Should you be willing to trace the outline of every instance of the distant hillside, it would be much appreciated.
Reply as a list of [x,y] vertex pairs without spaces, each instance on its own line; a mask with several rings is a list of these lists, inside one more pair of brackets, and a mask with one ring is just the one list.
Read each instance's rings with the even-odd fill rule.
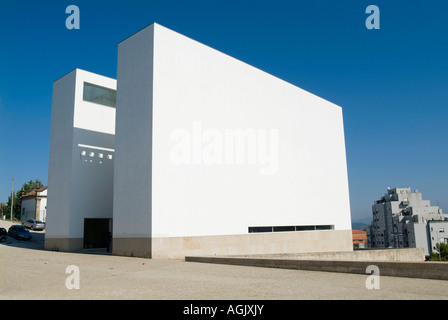
[[370,225],[368,224],[367,224],[359,222],[352,222],[352,229],[357,230],[364,230],[366,226]]
[[364,230],[366,226],[370,225],[372,220],[372,217],[366,217],[362,218],[352,219],[352,229],[359,230]]

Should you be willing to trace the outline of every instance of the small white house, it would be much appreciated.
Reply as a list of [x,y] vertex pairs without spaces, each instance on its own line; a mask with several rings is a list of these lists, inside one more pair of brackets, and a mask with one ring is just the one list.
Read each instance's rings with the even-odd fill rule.
[[33,190],[25,194],[21,198],[21,221],[25,221],[29,219],[35,219],[40,220],[44,222],[46,221],[47,195],[47,187],[42,187]]

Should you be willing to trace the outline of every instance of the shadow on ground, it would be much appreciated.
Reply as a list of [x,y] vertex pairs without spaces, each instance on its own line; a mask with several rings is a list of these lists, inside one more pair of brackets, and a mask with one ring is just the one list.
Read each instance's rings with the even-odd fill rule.
[[[29,249],[40,250],[44,250],[45,232],[46,231],[36,231],[30,230],[32,237],[30,240],[22,241],[23,240],[18,240],[10,236],[7,236],[5,241],[1,242],[0,245],[4,245],[13,247],[17,247]],[[8,230],[9,228],[10,227],[6,228],[4,226],[0,226]]]
[[[40,250],[44,250],[45,231],[39,231],[29,230],[32,236],[32,238],[26,241],[18,240],[10,236],[7,236],[5,241],[0,243],[0,245],[29,249]],[[14,221],[16,222],[5,220],[0,220],[0,227],[5,228],[7,232],[12,225],[20,225],[21,222]]]
[[[18,240],[10,236],[7,236],[5,241],[0,243],[0,245],[29,249],[36,250],[45,250],[45,230],[41,231],[33,230],[29,230],[32,236],[32,239],[26,241]],[[72,253],[96,254],[107,255],[111,255],[111,252],[107,252],[106,248],[101,248],[97,249],[83,249]],[[7,232],[12,225],[20,225],[22,222],[12,222],[5,220],[0,220],[0,227],[5,228]]]

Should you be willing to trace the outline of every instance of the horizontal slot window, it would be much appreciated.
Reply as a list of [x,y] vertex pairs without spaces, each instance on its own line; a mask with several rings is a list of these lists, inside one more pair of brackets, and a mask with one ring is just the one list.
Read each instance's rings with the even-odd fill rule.
[[116,91],[111,89],[99,86],[85,82],[83,90],[83,100],[106,106],[112,107],[116,107]]
[[313,225],[307,225],[305,226],[296,226],[296,231],[310,231],[315,230],[315,226]]
[[274,227],[273,228],[273,232],[287,232],[296,231],[295,228],[295,226],[276,226]]
[[267,232],[271,232],[273,231],[272,227],[249,227],[249,233],[254,233]]
[[248,227],[248,232],[250,233],[281,232],[290,232],[309,231],[330,230],[334,230],[334,225],[303,225],[301,226],[256,226]]
[[332,225],[316,225],[316,230],[333,230],[334,228],[334,226]]

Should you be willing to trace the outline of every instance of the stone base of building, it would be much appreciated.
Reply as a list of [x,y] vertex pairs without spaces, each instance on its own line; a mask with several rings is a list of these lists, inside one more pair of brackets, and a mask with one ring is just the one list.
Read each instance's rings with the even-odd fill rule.
[[[283,232],[242,234],[236,235],[208,236],[133,238],[114,238],[112,244],[112,254],[116,255],[160,259],[183,259],[187,256],[201,256],[206,255],[210,256],[268,254],[310,253],[325,252],[341,252],[353,250],[351,230],[322,230],[319,231]],[[61,251],[77,251],[82,250],[83,239],[71,238],[46,238],[45,243],[45,249]]]
[[67,251],[67,252],[79,250],[83,248],[83,239],[81,238],[45,238],[45,249],[47,250],[60,251]]
[[225,255],[266,254],[291,253],[330,252],[353,251],[352,230],[323,230],[321,231],[285,232],[263,233],[255,233],[236,235],[210,236],[180,237],[158,237],[152,238],[152,258],[157,259],[183,259],[187,256],[214,255],[218,256]]
[[152,238],[114,238],[112,242],[112,254],[115,255],[136,257],[140,257],[151,258],[152,242]]

